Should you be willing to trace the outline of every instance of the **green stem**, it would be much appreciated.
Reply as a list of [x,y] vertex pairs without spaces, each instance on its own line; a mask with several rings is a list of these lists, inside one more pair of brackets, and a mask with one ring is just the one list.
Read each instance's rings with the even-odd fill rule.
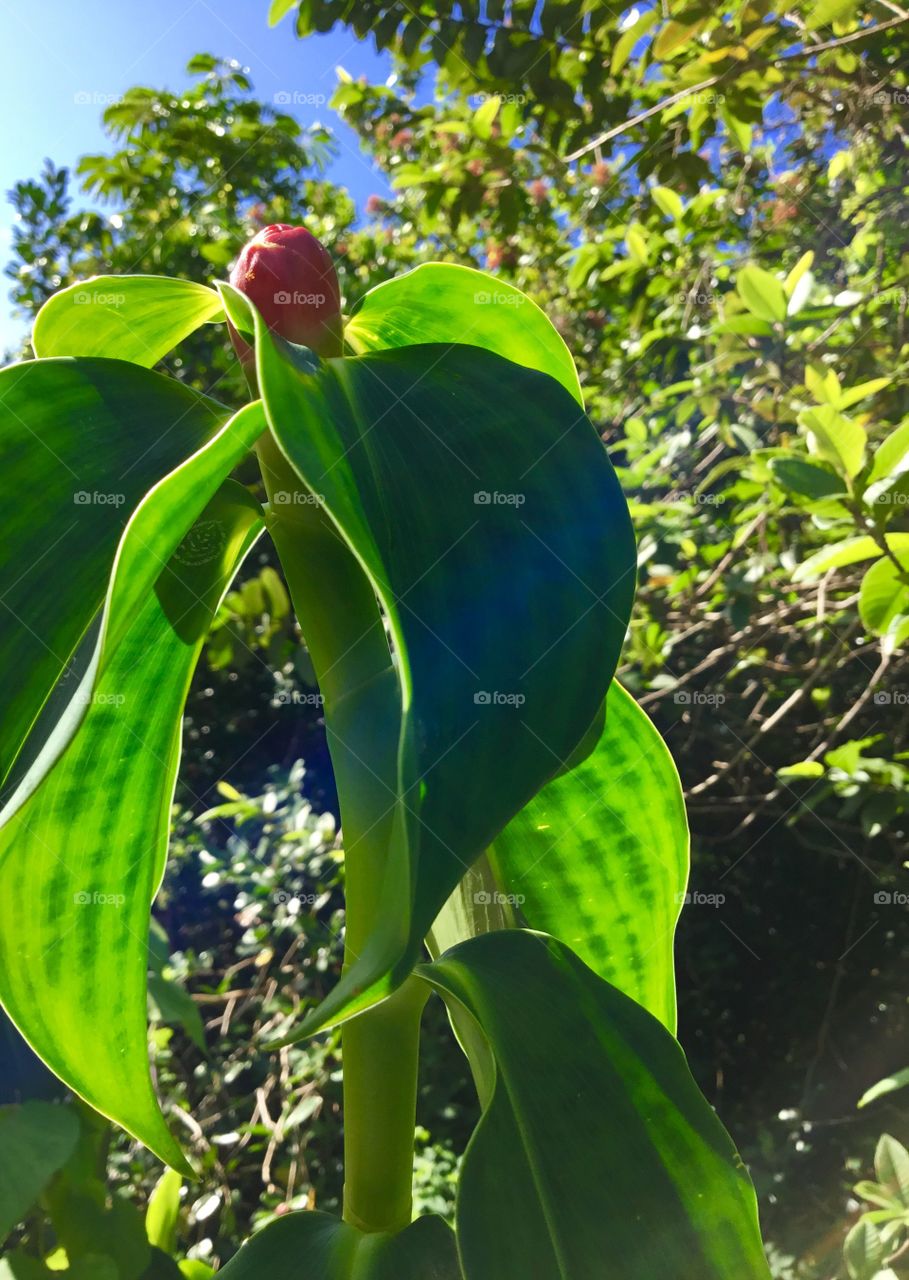
[[426,984],[411,977],[391,998],[348,1022],[342,1030],[345,1176],[343,1219],[363,1231],[400,1231],[411,1221],[415,1122],[420,1018],[430,990]]
[[[345,857],[346,915],[345,968],[357,958],[376,923],[394,816],[400,712],[399,691],[378,604],[363,571],[319,504],[307,501],[306,491],[269,433],[256,446],[271,506],[269,525],[322,692],[329,743],[342,810]],[[345,1175],[344,1218],[366,1232],[397,1231],[411,1219],[414,1139],[420,1020],[429,987],[412,979],[388,1000],[347,1023],[342,1031]]]

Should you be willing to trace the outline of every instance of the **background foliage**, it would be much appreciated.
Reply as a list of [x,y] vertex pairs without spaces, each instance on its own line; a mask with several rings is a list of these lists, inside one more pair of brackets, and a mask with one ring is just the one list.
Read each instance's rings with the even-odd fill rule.
[[[909,405],[906,392],[909,238],[904,217],[908,17],[897,4],[690,5],[615,11],[596,3],[381,4],[356,0],[275,1],[272,17],[296,22],[301,37],[341,22],[395,54],[398,76],[386,85],[340,78],[333,104],[391,183],[361,210],[323,175],[332,137],[258,101],[240,65],[199,54],[182,97],[140,86],[105,111],[110,146],[69,173],[52,165],[10,193],[20,217],[9,272],[16,304],[30,315],[54,289],[95,272],[155,271],[209,282],[224,276],[238,245],[263,224],[304,219],[336,256],[348,311],[370,286],[431,258],[482,266],[530,293],[552,316],[578,360],[584,393],[630,498],[641,552],[638,597],[621,677],[657,721],[683,773],[694,837],[692,897],[679,936],[680,1037],[700,1083],[739,1143],[756,1183],[778,1276],[873,1275],[884,1256],[863,1218],[842,1261],[842,1238],[864,1208],[881,1130],[906,1141],[905,1095],[895,1090],[857,1110],[863,1091],[908,1064],[906,995],[907,621],[909,613]],[[318,701],[274,563],[261,548],[221,610],[189,703],[174,856],[159,906],[154,1039],[160,1087],[189,1129],[206,1177],[182,1199],[175,1253],[225,1260],[254,1222],[298,1204],[333,1208],[339,1193],[339,1049],[333,1039],[267,1056],[247,1040],[326,987],[339,962],[340,864]],[[420,1205],[448,1209],[456,1160],[476,1112],[437,1001],[432,1003],[421,1104]],[[239,405],[245,392],[219,331],[203,327],[165,363],[170,373]],[[107,1158],[109,1183],[142,1207],[156,1174],[147,1156],[115,1138]],[[33,1074],[24,1057],[12,1057],[6,1098]]]

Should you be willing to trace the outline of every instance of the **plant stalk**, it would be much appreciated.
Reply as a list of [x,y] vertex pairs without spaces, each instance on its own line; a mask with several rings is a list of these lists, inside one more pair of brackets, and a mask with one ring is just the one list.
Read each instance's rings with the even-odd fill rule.
[[[269,432],[256,446],[271,505],[269,525],[285,574],[288,588],[320,685],[338,793],[342,798],[346,903],[345,968],[356,959],[377,921],[395,807],[400,698],[378,602],[360,567],[318,503],[308,502],[306,492]],[[430,989],[412,978],[394,996],[343,1025],[342,1037],[345,1183],[343,1218],[364,1232],[394,1232],[411,1221],[414,1141],[420,1018]]]

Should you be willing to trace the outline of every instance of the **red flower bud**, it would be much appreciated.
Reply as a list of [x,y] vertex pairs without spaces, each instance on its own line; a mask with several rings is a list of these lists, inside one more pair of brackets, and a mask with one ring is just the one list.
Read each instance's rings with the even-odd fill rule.
[[[271,330],[289,341],[306,346],[322,356],[341,355],[342,327],[339,284],[332,259],[324,247],[305,227],[275,223],[263,229],[243,249],[230,275],[230,283],[251,300]],[[232,342],[245,369],[251,373],[254,366],[254,351],[229,323]]]

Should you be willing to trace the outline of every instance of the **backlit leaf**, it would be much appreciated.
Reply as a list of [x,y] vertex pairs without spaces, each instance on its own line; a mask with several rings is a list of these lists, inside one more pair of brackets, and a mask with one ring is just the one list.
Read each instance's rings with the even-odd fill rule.
[[483,347],[519,364],[552,375],[582,404],[579,380],[569,349],[546,315],[531,298],[507,282],[467,267],[444,263],[428,263],[375,287],[359,302],[345,328],[345,340],[356,354],[424,343],[459,343]]
[[37,357],[81,356],[115,357],[150,369],[177,344],[206,322],[223,319],[221,302],[215,291],[196,282],[159,276],[98,276],[57,291],[44,303],[35,320],[32,341]]
[[163,874],[184,701],[197,656],[217,604],[262,522],[257,504],[243,487],[229,481],[209,495],[262,427],[261,411],[257,404],[243,410],[220,438],[165,479],[136,513],[120,547],[96,656],[72,698],[78,729],[67,745],[49,741],[7,806],[0,836],[0,999],[20,1031],[53,1071],[84,1099],[146,1143],[159,1157],[188,1172],[185,1160],[160,1115],[149,1075],[146,1026],[146,977],[149,909]]
[[522,810],[495,841],[492,860],[508,894],[517,897],[521,914],[531,927],[560,937],[585,963],[675,1031],[674,931],[683,901],[688,871],[688,830],[680,782],[671,755],[647,716],[619,684],[614,681],[606,702],[605,725],[592,751],[575,767],[551,780]]

